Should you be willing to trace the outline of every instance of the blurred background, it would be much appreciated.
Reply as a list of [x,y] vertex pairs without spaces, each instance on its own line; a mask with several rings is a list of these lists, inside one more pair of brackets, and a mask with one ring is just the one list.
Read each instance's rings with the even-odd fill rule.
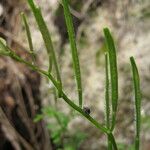
[[[70,0],[70,8],[73,18],[76,35],[81,71],[83,88],[84,106],[89,107],[91,111],[91,115],[100,122],[104,124],[105,103],[104,99],[105,79],[105,66],[104,53],[106,49],[103,32],[103,27],[109,27],[112,32],[116,44],[117,52],[117,56],[119,72],[119,99],[117,119],[117,123],[115,131],[115,135],[119,150],[132,150],[134,142],[134,101],[132,83],[131,69],[129,59],[130,56],[134,56],[138,66],[141,79],[142,103],[141,150],[150,150],[150,71],[150,0],[74,0]],[[100,132],[87,121],[73,110],[61,99],[57,99],[57,94],[52,84],[45,78],[34,72],[24,65],[14,61],[12,59],[0,56],[0,149],[3,150],[106,150],[107,146],[106,136]],[[42,38],[32,13],[29,8],[26,0],[0,0],[0,36],[4,38],[12,49],[20,56],[30,62],[31,58],[27,51],[29,49],[25,31],[20,14],[23,11],[27,15],[32,35],[36,56],[36,64],[46,70],[48,66],[48,59]],[[62,8],[61,1],[57,0],[36,0],[37,4],[41,7],[42,13],[50,31],[59,63],[64,88],[67,95],[77,103],[77,95],[72,66],[71,53]]]

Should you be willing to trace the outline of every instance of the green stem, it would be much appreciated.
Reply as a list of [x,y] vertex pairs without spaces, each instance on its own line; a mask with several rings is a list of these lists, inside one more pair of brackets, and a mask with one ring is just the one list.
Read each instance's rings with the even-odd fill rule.
[[112,145],[111,140],[108,134],[107,136],[107,140],[108,150],[112,150]]
[[39,72],[39,73],[44,75],[44,76],[48,77],[49,81],[50,79],[51,81],[59,92],[62,92],[61,93],[61,99],[62,97],[64,101],[71,107],[78,112],[93,124],[94,126],[107,135],[109,135],[111,142],[115,149],[113,150],[117,150],[116,145],[115,139],[114,138],[112,134],[109,129],[108,129],[98,122],[93,118],[89,115],[83,111],[84,110],[72,102],[72,100],[70,100],[62,90],[60,91],[59,91],[59,87],[60,88],[58,83],[52,75],[48,72],[41,69],[29,62],[28,62],[25,60],[21,58],[12,51],[11,52],[7,46],[6,48],[0,40],[0,48],[4,48],[4,51],[8,53],[5,53],[5,55],[10,57],[17,61],[18,61],[28,66],[29,67],[33,70]]
[[[69,104],[69,106],[70,106],[75,110],[78,112],[88,120],[97,128],[99,129],[104,133],[108,135],[109,135],[111,142],[114,146],[116,148],[116,143],[114,138],[112,134],[113,133],[110,133],[109,129],[108,129],[101,124],[99,123],[93,118],[89,115],[84,112],[83,109],[82,109],[78,106],[72,102],[73,101],[69,99],[63,91],[60,92],[62,92],[61,95],[65,102]],[[59,85],[57,81],[56,81],[52,75],[43,70],[42,70],[28,62],[27,62],[19,57],[20,59],[19,61],[25,64],[35,71],[36,71],[44,75],[49,78],[54,85],[57,89],[58,91],[59,89]],[[12,58],[14,58],[13,56]],[[114,149],[116,150],[118,149]]]
[[114,137],[112,133],[110,131],[110,135],[109,133],[108,136],[112,144],[113,148],[113,150],[118,150],[116,142]]
[[[62,91],[61,95],[62,97],[66,102],[67,103],[75,110],[80,113],[80,114],[86,118],[94,125],[103,132],[107,134],[109,133],[109,130],[103,126],[103,125],[99,123],[89,115],[84,112],[81,108],[72,102],[73,101],[69,99],[63,91]],[[23,62],[26,64],[31,68],[34,70],[38,71],[39,73],[43,74],[49,78],[57,89],[58,90],[59,90],[59,86],[57,82],[53,77],[53,76],[47,73],[47,72],[37,68],[31,64],[27,63],[29,62]]]
[[75,110],[78,112],[87,119],[95,126],[103,132],[107,134],[110,132],[108,132],[109,130],[108,129],[103,126],[103,125],[99,123],[89,115],[84,112],[80,107],[75,104],[66,96],[64,92],[62,92],[62,97],[66,102],[67,103]]

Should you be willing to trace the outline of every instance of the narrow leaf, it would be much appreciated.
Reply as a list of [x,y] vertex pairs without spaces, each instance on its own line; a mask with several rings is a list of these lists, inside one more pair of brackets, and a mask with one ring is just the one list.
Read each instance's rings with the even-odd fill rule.
[[38,116],[37,114],[33,120],[34,123],[36,123],[42,120],[44,117],[42,114],[38,114]]
[[135,145],[135,149],[138,150],[139,150],[140,144],[140,134],[141,118],[141,96],[140,83],[140,79],[137,66],[133,57],[130,57],[130,60],[132,68],[133,80],[134,86],[135,102],[135,110],[136,130]]
[[[106,51],[105,56],[105,74],[106,78],[105,76],[106,81],[105,86],[105,102],[106,106],[105,106],[106,111],[105,114],[106,112],[105,118],[106,116],[106,125],[107,129],[110,129],[110,101],[109,97],[110,99],[109,92],[109,61],[108,54]],[[112,150],[112,147],[111,140],[107,134],[107,138],[108,150]]]
[[40,31],[42,35],[45,45],[45,47],[46,47],[49,58],[49,73],[51,72],[52,64],[53,63],[54,63],[55,71],[56,69],[57,79],[59,83],[59,92],[63,91],[62,90],[62,85],[61,78],[57,62],[55,53],[51,38],[48,28],[43,18],[40,8],[35,5],[33,0],[28,0],[28,2],[31,8],[37,23]]
[[112,107],[112,128],[111,128],[113,131],[115,124],[116,120],[116,116],[118,101],[118,75],[117,66],[116,51],[113,38],[108,28],[104,28],[104,33],[107,47],[109,56],[110,71],[111,81],[111,91]]
[[6,39],[4,39],[0,37],[1,44],[2,42],[3,44],[1,45],[5,45],[6,47],[7,44],[5,40]]
[[74,71],[77,85],[78,95],[79,101],[79,105],[82,109],[82,87],[81,78],[80,67],[78,55],[76,43],[75,37],[75,33],[74,30],[72,17],[70,12],[69,7],[68,0],[62,0],[64,11],[65,18],[67,27],[68,34],[71,47],[72,56],[73,64]]
[[30,53],[32,56],[34,62],[35,60],[35,55],[32,41],[30,29],[28,23],[27,19],[24,13],[21,13],[22,18],[24,23],[25,28],[28,41],[29,45]]
[[106,76],[105,79],[106,77],[105,91],[105,99],[106,103],[105,101],[106,107],[106,125],[109,130],[110,124],[110,109],[109,94],[109,66],[108,62],[109,64],[108,59],[108,53],[106,53],[105,56],[105,72]]
[[9,56],[10,52],[7,47],[6,45],[6,41],[2,38],[0,36],[0,55],[4,56],[3,55],[5,56]]

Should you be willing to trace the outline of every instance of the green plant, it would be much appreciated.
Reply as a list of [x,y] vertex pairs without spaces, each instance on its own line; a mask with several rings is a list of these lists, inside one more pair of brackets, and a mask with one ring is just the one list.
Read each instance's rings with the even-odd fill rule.
[[129,145],[127,146],[126,144],[122,143],[117,143],[118,147],[119,150],[135,150],[134,147],[134,145]]
[[70,133],[68,129],[68,125],[75,116],[76,115],[70,114],[68,115],[57,110],[57,108],[48,106],[49,107],[45,107],[42,109],[42,113],[35,116],[34,121],[34,122],[38,122],[43,119],[49,120],[50,118],[50,122],[47,123],[47,127],[49,130],[51,135],[51,139],[56,146],[57,149],[74,150],[78,149],[83,140],[86,138],[86,134],[76,130],[74,133]]
[[138,71],[135,61],[133,57],[131,57],[130,60],[132,68],[133,78],[134,84],[135,100],[135,117],[136,123],[135,121],[136,129],[135,135],[136,133],[135,142],[135,149],[138,150],[139,150],[140,144],[140,134],[141,118],[141,95],[140,84],[140,80]]
[[[11,57],[15,60],[25,64],[31,68],[32,70],[36,71],[45,76],[52,82],[58,92],[60,98],[61,98],[71,107],[88,120],[97,128],[102,132],[106,134],[108,138],[108,149],[110,150],[115,149],[113,150],[118,150],[116,141],[114,137],[113,133],[116,123],[116,117],[118,102],[118,78],[117,59],[115,46],[114,41],[108,28],[105,28],[104,31],[107,49],[106,56],[106,94],[106,125],[104,125],[98,121],[93,118],[90,114],[85,111],[85,109],[82,109],[83,102],[82,97],[82,90],[81,77],[79,61],[73,25],[71,14],[69,9],[69,5],[67,0],[62,0],[62,4],[64,9],[64,13],[67,27],[70,43],[72,56],[73,66],[76,81],[77,85],[78,97],[79,105],[75,104],[65,93],[62,86],[61,77],[56,57],[55,53],[50,34],[43,18],[40,8],[36,6],[33,0],[28,0],[29,5],[34,15],[45,44],[49,60],[49,67],[47,71],[41,69],[37,66],[32,63],[21,58],[6,45],[0,39],[0,54]],[[133,57],[130,58],[131,62],[133,75],[135,98],[136,129],[135,146],[135,150],[139,150],[140,140],[140,127],[141,121],[140,117],[141,97],[140,84],[138,72],[135,62]],[[24,21],[27,33],[28,40],[29,42],[30,52],[34,50],[31,38],[31,34],[27,22],[23,16]],[[111,102],[110,100],[111,97]]]

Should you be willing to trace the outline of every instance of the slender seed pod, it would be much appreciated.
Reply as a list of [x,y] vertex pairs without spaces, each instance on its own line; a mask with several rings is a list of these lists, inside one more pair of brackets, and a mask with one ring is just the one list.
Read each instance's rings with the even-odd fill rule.
[[54,65],[56,73],[59,86],[59,88],[58,92],[60,97],[61,97],[62,85],[61,77],[60,74],[58,65],[54,49],[52,42],[52,40],[47,26],[43,18],[40,8],[35,5],[33,0],[28,0],[28,3],[33,13],[37,23],[40,31],[42,35],[45,45],[49,59],[49,67],[48,71],[50,74],[52,67],[52,63],[54,63]]
[[65,18],[67,27],[68,35],[69,35],[69,39],[71,47],[72,56],[73,64],[74,72],[77,85],[78,97],[79,101],[79,105],[82,109],[82,85],[81,80],[80,65],[78,55],[76,43],[74,30],[73,23],[71,15],[68,4],[68,0],[62,0],[64,11]]
[[[110,129],[110,118],[111,120],[110,115],[110,103],[109,88],[110,88],[109,83],[109,61],[108,54],[106,51],[105,56],[105,77],[106,75],[105,80],[106,80],[105,87],[105,108],[106,110],[105,111],[106,125],[107,128]],[[112,150],[112,146],[111,141],[109,136],[107,134],[107,138],[108,150]]]
[[134,86],[135,102],[135,117],[136,123],[135,121],[136,128],[135,143],[135,149],[138,150],[140,149],[140,134],[141,118],[141,96],[140,83],[140,79],[137,66],[136,65],[135,61],[133,57],[130,57],[131,67],[132,65],[133,82]]
[[30,29],[28,23],[27,19],[24,13],[22,11],[21,15],[24,23],[25,28],[28,41],[29,45],[29,51],[32,56],[33,63],[35,60],[35,55],[32,41]]
[[115,126],[116,120],[116,116],[118,101],[118,77],[117,62],[116,49],[115,47],[113,38],[108,28],[104,28],[104,33],[107,47],[109,56],[109,62],[110,70],[111,86],[111,91],[112,107],[112,124],[111,129],[113,132],[113,130]]

